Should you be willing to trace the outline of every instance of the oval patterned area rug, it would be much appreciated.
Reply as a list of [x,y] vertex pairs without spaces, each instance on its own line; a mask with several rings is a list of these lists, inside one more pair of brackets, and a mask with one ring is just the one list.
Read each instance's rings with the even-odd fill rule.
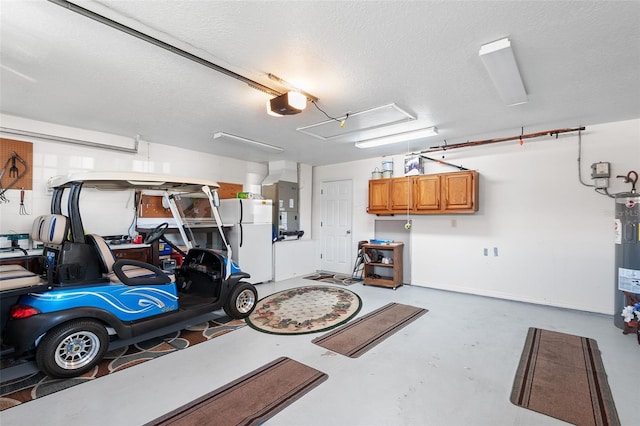
[[258,303],[254,311],[246,320],[249,326],[260,331],[273,334],[293,335],[319,332],[333,328],[345,323],[354,317],[361,310],[362,302],[358,295],[344,288],[327,286],[305,286],[278,292],[262,299]]

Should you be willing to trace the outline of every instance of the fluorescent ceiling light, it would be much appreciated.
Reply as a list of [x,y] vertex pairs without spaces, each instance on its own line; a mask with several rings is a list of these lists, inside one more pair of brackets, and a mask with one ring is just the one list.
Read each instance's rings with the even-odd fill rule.
[[[365,130],[378,128],[389,125],[401,122],[409,122],[417,118],[393,103],[349,114],[338,117],[295,129],[310,136],[323,140],[329,140],[341,137],[348,134]],[[345,120],[345,126],[341,127],[338,123]]]
[[508,106],[512,106],[528,102],[527,94],[522,81],[510,42],[511,41],[507,38],[483,45],[480,49],[479,55],[487,70],[493,83],[497,89],[502,99]]
[[98,142],[69,138],[53,135],[10,128],[0,127],[0,133],[5,133],[15,135],[52,141],[57,142],[88,146],[92,147],[131,153],[138,153],[140,137],[138,134],[134,140],[134,146],[130,148],[128,147],[116,145],[109,145]]
[[437,128],[435,126],[408,132],[402,133],[371,139],[354,143],[357,148],[370,148],[384,145],[413,140],[436,135],[438,134]]
[[284,149],[280,147],[268,144],[250,139],[235,135],[222,132],[216,132],[213,137],[216,139],[229,139],[235,141],[244,143],[280,152],[284,151]]

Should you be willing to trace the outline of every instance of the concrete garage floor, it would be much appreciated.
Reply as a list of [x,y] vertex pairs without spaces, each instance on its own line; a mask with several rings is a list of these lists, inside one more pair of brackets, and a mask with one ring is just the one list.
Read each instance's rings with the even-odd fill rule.
[[[363,305],[359,317],[392,301],[427,308],[429,312],[359,358],[353,359],[332,353],[310,342],[321,334],[281,336],[262,333],[247,327],[195,346],[1,412],[0,423],[6,425],[141,425],[223,385],[281,356],[286,356],[329,374],[329,379],[266,422],[270,425],[551,425],[566,423],[550,417],[515,406],[508,399],[528,328],[535,327],[589,337],[597,340],[622,425],[637,424],[638,362],[640,358],[640,348],[634,336],[621,334],[609,316],[409,286],[404,286],[394,290],[357,284],[347,287],[362,297]],[[281,290],[315,283],[301,277],[278,282],[257,285],[260,298]]]

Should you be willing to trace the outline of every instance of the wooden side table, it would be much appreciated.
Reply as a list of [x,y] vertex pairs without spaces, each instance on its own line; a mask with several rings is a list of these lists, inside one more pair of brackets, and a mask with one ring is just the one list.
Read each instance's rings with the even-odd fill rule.
[[395,289],[403,284],[403,243],[399,242],[397,243],[375,244],[370,243],[362,245],[365,255],[363,285],[369,285],[381,286]]

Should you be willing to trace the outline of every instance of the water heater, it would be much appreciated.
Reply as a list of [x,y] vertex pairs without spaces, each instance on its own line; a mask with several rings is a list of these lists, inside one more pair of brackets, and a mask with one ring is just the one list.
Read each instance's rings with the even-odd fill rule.
[[626,305],[624,291],[640,297],[640,195],[635,193],[635,186],[631,193],[623,193],[615,195],[615,276],[615,298],[614,325],[619,328],[624,328],[624,321],[621,315],[622,310]]

